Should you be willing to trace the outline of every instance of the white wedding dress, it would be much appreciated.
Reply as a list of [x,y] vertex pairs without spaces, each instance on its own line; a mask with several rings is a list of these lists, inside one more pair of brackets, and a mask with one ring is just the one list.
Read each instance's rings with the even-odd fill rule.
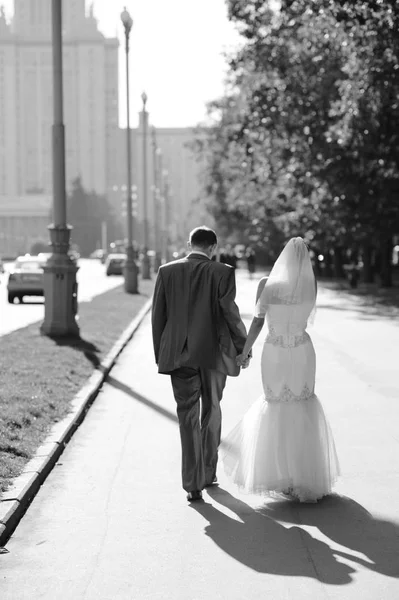
[[307,324],[314,302],[292,304],[278,303],[267,305],[266,316],[269,331],[264,344],[261,361],[262,378],[264,393],[250,408],[243,418],[225,439],[222,445],[222,460],[227,473],[240,488],[249,493],[268,494],[275,492],[287,494],[301,502],[314,502],[330,493],[339,473],[339,465],[332,433],[321,404],[314,391],[316,358],[313,344],[306,330]]

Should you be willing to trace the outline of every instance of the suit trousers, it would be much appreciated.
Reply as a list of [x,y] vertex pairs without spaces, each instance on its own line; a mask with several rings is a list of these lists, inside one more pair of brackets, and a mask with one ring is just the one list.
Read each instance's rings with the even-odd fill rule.
[[181,367],[171,372],[171,379],[174,395],[177,405],[177,413],[179,424],[182,452],[182,488],[187,491],[201,490],[215,478],[218,458],[218,448],[221,437],[221,414],[220,403],[227,378],[226,374],[215,370],[189,367]]

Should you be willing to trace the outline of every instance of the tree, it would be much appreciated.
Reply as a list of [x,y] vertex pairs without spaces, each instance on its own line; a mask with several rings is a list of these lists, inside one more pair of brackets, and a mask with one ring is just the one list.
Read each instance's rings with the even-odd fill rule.
[[84,189],[80,178],[73,180],[72,191],[68,198],[68,219],[73,227],[71,241],[78,245],[80,253],[84,256],[88,256],[98,245],[101,241],[101,230],[103,221],[107,223],[109,237],[112,239],[117,239],[121,237],[121,226],[115,214],[109,205],[105,196],[98,195],[94,192],[88,192]]
[[331,129],[331,134],[341,145],[346,162],[350,165],[353,185],[357,192],[357,208],[354,213],[361,212],[362,228],[358,236],[362,247],[368,280],[372,279],[371,261],[373,257],[383,285],[391,285],[391,261],[393,236],[399,231],[399,213],[397,202],[399,187],[399,158],[397,150],[399,139],[399,42],[397,34],[399,23],[399,5],[392,0],[381,0],[353,4],[342,1],[336,9],[337,19],[341,22],[350,41],[346,46],[348,83],[340,89],[340,102],[333,108],[338,120],[336,126]]
[[51,251],[50,248],[49,242],[47,242],[44,240],[36,240],[32,245],[30,251],[31,255],[37,255],[41,253],[47,253]]
[[211,105],[210,112],[214,117],[206,139],[197,149],[205,162],[204,183],[210,209],[219,223],[228,229],[240,227],[243,233],[278,246],[282,237],[301,235],[335,261],[336,273],[342,273],[342,261],[347,254],[361,253],[371,280],[371,256],[378,258],[383,284],[390,285],[390,246],[393,235],[399,231],[397,199],[398,194],[399,68],[399,4],[393,0],[360,1],[326,0],[310,3],[304,0],[285,0],[278,15],[271,10],[268,2],[257,0],[228,0],[229,16],[238,25],[245,43],[230,59],[230,88],[226,96]]

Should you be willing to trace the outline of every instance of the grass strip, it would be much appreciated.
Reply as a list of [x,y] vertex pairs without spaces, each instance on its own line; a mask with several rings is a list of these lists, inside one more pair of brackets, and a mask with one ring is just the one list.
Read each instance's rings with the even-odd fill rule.
[[91,302],[79,304],[79,315],[80,339],[61,339],[55,340],[40,334],[40,321],[0,338],[1,365],[0,370],[0,498],[13,479],[23,471],[25,465],[50,432],[52,425],[64,418],[70,410],[70,402],[108,353],[128,325],[151,296],[154,282],[142,280],[140,284],[140,295],[126,294],[121,286],[94,298]]

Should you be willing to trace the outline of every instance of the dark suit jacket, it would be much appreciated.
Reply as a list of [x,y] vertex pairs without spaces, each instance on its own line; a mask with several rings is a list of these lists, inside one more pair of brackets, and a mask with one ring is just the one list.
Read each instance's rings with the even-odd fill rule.
[[234,269],[224,264],[212,261],[204,255],[193,253],[187,257],[164,265],[159,269],[154,292],[152,311],[152,326],[155,357],[160,373],[168,373],[182,366],[200,367],[218,370],[232,376],[238,375],[240,371],[235,362],[236,355],[242,352],[246,338],[246,329],[240,317],[238,308],[235,302],[236,287]]

